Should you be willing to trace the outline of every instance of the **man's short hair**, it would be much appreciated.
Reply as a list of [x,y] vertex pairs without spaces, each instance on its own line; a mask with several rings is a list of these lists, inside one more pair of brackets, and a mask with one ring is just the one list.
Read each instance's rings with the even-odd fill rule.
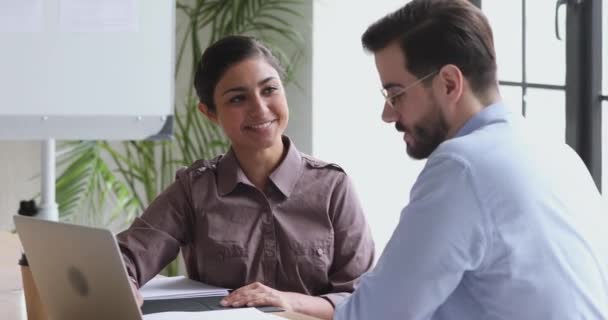
[[376,52],[397,41],[402,49],[406,59],[405,69],[419,78],[438,69],[447,64],[452,64],[458,67],[467,79],[474,93],[479,96],[497,85],[496,72],[496,58],[491,27],[483,13],[471,3],[465,0],[413,0],[401,8],[377,21],[366,30],[362,37],[362,42],[365,49],[372,52]]

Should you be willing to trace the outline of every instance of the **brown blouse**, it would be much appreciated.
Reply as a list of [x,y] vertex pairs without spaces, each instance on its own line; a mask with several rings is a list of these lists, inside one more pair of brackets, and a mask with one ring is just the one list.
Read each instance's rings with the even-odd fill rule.
[[181,248],[189,278],[210,284],[228,288],[237,288],[256,281],[279,290],[325,297],[334,305],[354,291],[356,279],[370,269],[373,262],[374,244],[358,198],[348,177],[338,165],[323,162],[299,152],[287,137],[283,139],[288,152],[282,162],[271,174],[267,190],[261,191],[252,185],[241,169],[232,150],[212,160],[199,160],[188,168],[178,171],[175,182],[154,200],[141,217],[137,218],[128,229],[117,236],[128,272],[141,286],[175,258]]

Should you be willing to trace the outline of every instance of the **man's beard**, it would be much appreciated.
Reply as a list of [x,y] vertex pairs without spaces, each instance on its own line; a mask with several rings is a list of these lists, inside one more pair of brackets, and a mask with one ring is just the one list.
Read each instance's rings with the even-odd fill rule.
[[[405,133],[411,135],[415,143],[412,145],[407,144],[407,152],[410,157],[414,159],[427,159],[431,154],[441,143],[447,139],[448,129],[447,123],[444,117],[435,101],[432,101],[432,105],[428,106],[433,110],[422,119],[419,124],[413,126],[413,132],[409,130]],[[404,128],[397,122],[396,126],[398,130],[403,131]]]

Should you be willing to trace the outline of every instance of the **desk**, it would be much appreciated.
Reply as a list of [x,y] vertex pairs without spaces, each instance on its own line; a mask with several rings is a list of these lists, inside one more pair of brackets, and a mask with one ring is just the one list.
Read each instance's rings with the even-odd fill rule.
[[[2,318],[8,320],[27,320],[26,314],[25,301],[22,288],[21,272],[17,262],[21,255],[21,247],[17,235],[4,231],[0,231],[0,310],[2,310]],[[291,312],[280,312],[274,314],[287,319],[296,320],[314,320],[317,318]]]
[[22,289],[21,273],[17,262],[21,255],[21,247],[17,235],[4,231],[0,231],[0,308],[8,320],[26,320],[25,301]]

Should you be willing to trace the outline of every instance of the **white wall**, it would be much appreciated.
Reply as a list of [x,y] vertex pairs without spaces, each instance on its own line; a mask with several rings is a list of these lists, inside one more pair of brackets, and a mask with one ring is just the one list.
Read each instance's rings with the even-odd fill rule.
[[290,119],[286,133],[294,142],[300,151],[309,154],[313,153],[313,123],[312,86],[313,76],[312,59],[313,55],[312,48],[313,1],[308,1],[300,6],[293,8],[302,15],[302,20],[293,21],[295,29],[302,35],[304,47],[299,49],[302,53],[302,57],[297,66],[294,82],[287,85],[286,90],[290,113]]
[[375,238],[378,256],[390,237],[397,223],[401,209],[407,204],[411,188],[424,162],[410,160],[407,156],[401,134],[396,133],[394,126],[382,122],[380,118],[383,101],[380,91],[380,82],[374,64],[373,56],[364,52],[361,45],[361,35],[370,24],[405,3],[401,0],[367,1],[335,0],[319,0],[314,2],[313,58],[313,154],[326,161],[334,161],[343,167],[352,179],[359,194]]

